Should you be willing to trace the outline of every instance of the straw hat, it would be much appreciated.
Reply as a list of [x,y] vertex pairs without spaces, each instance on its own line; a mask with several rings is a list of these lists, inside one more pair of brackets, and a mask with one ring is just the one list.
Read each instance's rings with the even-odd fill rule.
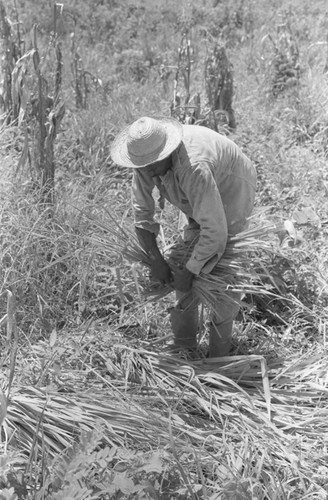
[[113,162],[120,166],[135,168],[141,168],[167,158],[179,145],[182,140],[182,126],[178,121],[171,118],[160,118],[142,117],[131,124],[120,132],[114,141],[111,147],[111,155]]

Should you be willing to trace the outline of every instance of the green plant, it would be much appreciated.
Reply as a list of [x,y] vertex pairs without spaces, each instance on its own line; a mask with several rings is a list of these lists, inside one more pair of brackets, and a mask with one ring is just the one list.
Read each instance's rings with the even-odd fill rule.
[[[99,425],[99,428],[86,434],[82,434],[80,441],[54,460],[51,467],[51,473],[46,477],[45,482],[36,496],[36,500],[46,497],[54,500],[70,496],[77,498],[95,498],[99,499],[106,498],[132,498],[136,495],[147,497],[148,493],[153,498],[159,498],[166,494],[165,476],[174,472],[170,471],[169,462],[170,457],[168,453],[152,451],[148,452],[132,450],[124,447],[108,446],[102,446],[102,439],[103,429]],[[176,487],[181,484],[178,477]],[[169,485],[172,489],[172,481]]]

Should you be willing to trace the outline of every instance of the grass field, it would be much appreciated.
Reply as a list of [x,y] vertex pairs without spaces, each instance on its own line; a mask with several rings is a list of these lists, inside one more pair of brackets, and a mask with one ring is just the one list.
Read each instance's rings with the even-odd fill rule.
[[[327,8],[323,0],[260,1],[244,0],[189,2],[70,0],[53,8],[47,1],[8,1],[3,4],[12,29],[9,37],[4,12],[0,7],[2,73],[7,76],[12,53],[13,101],[6,95],[4,80],[0,89],[2,113],[0,135],[0,500],[33,499],[98,499],[319,500],[328,499],[328,363],[327,359],[328,237],[328,25]],[[213,126],[204,65],[216,42],[224,46],[233,68],[234,87],[233,104],[237,126],[232,130],[220,122],[218,130],[233,139],[255,163],[258,174],[256,209],[251,224],[255,230],[264,223],[276,228],[262,236],[266,252],[260,252],[258,242],[249,255],[262,278],[252,294],[247,294],[239,321],[235,324],[231,357],[207,359],[206,306],[202,310],[204,323],[200,336],[200,356],[194,360],[169,354],[165,348],[172,339],[167,309],[174,303],[174,294],[157,288],[151,301],[147,266],[134,261],[126,250],[135,246],[130,198],[130,173],[113,166],[109,153],[111,142],[121,127],[144,114],[170,115],[173,96],[200,95],[200,122]],[[162,225],[160,244],[165,251],[178,233],[178,211],[168,205],[157,213]],[[45,200],[44,170],[53,156],[53,191]],[[14,105],[18,106],[17,121],[8,119],[14,112]]]

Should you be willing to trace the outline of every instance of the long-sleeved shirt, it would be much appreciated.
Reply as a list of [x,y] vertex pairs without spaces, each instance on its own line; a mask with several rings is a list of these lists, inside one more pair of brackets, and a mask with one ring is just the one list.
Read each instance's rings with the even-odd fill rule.
[[223,254],[227,243],[228,233],[235,233],[242,229],[253,208],[256,186],[256,172],[254,166],[233,141],[208,128],[194,125],[183,125],[183,140],[177,149],[172,153],[172,166],[164,176],[153,178],[142,168],[135,169],[132,184],[132,200],[136,226],[147,230],[157,235],[159,231],[159,224],[154,220],[155,202],[152,193],[156,184],[164,198],[180,209],[186,216],[195,220],[200,226],[199,239],[186,265],[187,269],[197,275],[201,272],[210,272]]

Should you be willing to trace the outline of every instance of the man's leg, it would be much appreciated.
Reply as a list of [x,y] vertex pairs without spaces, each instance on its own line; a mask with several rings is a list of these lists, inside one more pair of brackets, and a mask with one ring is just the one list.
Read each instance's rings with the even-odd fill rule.
[[178,291],[176,293],[177,303],[176,307],[172,308],[170,311],[171,328],[174,336],[174,346],[178,348],[185,348],[193,350],[197,348],[197,336],[199,324],[198,299],[193,295],[192,291],[186,294]]
[[[176,291],[176,297],[177,305],[170,310],[171,327],[174,337],[174,345],[178,348],[188,348],[193,350],[197,348],[197,335],[199,327],[199,313],[198,309],[199,301],[194,295],[193,291],[186,293]],[[183,230],[183,240],[171,249],[170,259],[177,262],[181,254],[181,246],[185,245],[187,251],[188,246],[194,244],[199,234],[199,225],[192,219],[187,217],[181,212],[179,219],[179,230]],[[179,257],[175,255],[177,250]]]
[[238,314],[240,308],[239,301],[241,297],[235,293],[230,296],[234,300],[222,304],[220,311],[220,316],[212,314],[209,330],[209,357],[215,357],[228,356],[231,348],[233,325],[234,320]]
[[[239,312],[240,306],[241,294],[235,293],[231,293],[230,295],[233,300],[222,304],[220,308],[220,315],[219,317],[214,314],[212,314],[209,331],[209,357],[220,357],[229,355],[232,341],[233,323]],[[229,226],[229,234],[234,235],[247,229],[249,223],[245,220],[240,220]],[[252,197],[250,197],[250,205],[247,213],[252,211]]]
[[227,320],[219,324],[215,323],[213,320],[210,324],[209,333],[209,357],[215,357],[228,356],[230,351],[232,338],[233,320]]

